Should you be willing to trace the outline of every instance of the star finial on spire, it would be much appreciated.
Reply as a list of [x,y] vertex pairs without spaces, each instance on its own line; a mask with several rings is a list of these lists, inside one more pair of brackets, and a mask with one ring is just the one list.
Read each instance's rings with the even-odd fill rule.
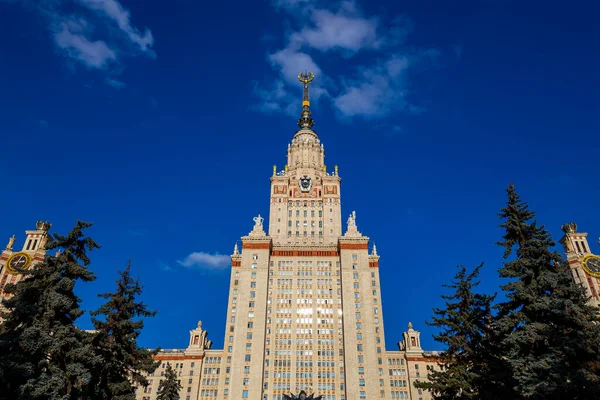
[[305,71],[304,73],[299,73],[298,76],[299,81],[303,84],[303,96],[301,117],[298,121],[298,125],[302,128],[311,128],[314,124],[314,120],[311,118],[309,94],[308,85],[313,81],[314,77],[314,73]]

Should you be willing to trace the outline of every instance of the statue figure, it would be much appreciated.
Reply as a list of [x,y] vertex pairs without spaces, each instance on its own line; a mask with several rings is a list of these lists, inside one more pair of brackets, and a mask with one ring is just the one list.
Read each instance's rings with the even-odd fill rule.
[[15,235],[13,235],[9,240],[9,241],[6,247],[6,250],[12,251],[13,246],[15,239]]
[[257,228],[262,227],[262,226],[264,219],[264,218],[260,216],[260,213],[258,216],[253,218],[253,220],[255,223],[255,228]]
[[573,233],[577,232],[577,224],[573,222],[569,222],[571,223],[567,223],[561,226],[561,229],[566,233]]
[[303,389],[298,396],[296,396],[290,393],[290,396],[283,394],[284,400],[322,400],[322,396],[314,397],[314,394],[308,396],[304,390]]
[[352,227],[356,227],[356,213],[354,210],[349,217],[347,221],[347,224],[348,228]]

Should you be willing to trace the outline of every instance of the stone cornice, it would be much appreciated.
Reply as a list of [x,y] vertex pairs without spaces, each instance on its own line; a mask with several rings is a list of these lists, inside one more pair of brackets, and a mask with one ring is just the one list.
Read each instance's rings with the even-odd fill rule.
[[270,236],[245,236],[241,238],[242,242],[242,249],[271,249],[272,239]]
[[343,236],[339,238],[339,242],[338,246],[340,250],[364,250],[364,249],[368,250],[369,242],[369,237],[363,236],[351,237],[347,237]]

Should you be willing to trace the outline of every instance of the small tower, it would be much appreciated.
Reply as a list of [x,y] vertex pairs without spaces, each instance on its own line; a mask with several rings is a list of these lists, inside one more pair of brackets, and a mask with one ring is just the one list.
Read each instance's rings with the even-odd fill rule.
[[202,321],[198,321],[197,327],[190,331],[190,339],[189,344],[185,352],[186,356],[191,355],[203,356],[205,351],[211,348],[212,341],[207,339],[207,331],[202,328]]
[[572,221],[561,226],[564,234],[560,241],[563,246],[566,256],[567,262],[571,270],[574,281],[584,286],[586,293],[590,299],[590,304],[597,307],[600,306],[600,271],[592,266],[599,265],[598,261],[593,263],[594,259],[599,260],[600,258],[592,253],[587,239],[588,233],[584,232],[579,232],[577,224]]
[[51,227],[50,223],[46,221],[37,221],[35,230],[27,230],[25,235],[27,235],[22,251],[29,251],[34,252],[38,250],[45,250],[45,246],[47,242],[48,238],[48,231]]
[[[4,292],[5,285],[10,283],[15,284],[24,278],[22,271],[27,270],[37,263],[43,261],[46,253],[45,246],[49,237],[48,231],[51,227],[51,223],[44,221],[37,221],[35,230],[26,230],[26,238],[21,252],[14,248],[15,236],[13,235],[9,240],[5,248],[0,254],[0,298],[7,296]],[[3,311],[1,304],[0,311]]]
[[578,226],[574,221],[561,226],[561,228],[565,234],[560,242],[563,246],[568,258],[570,256],[580,257],[591,253],[587,239],[588,233],[582,232],[578,232]]
[[411,322],[409,322],[407,331],[403,333],[403,340],[400,342],[398,344],[400,351],[405,351],[407,356],[421,356],[423,353],[420,342],[420,332],[413,329],[413,326]]

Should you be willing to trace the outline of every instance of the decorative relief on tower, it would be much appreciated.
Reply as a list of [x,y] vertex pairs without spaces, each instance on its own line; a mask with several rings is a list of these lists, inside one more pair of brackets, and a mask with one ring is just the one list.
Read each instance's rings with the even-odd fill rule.
[[286,194],[287,192],[287,186],[285,185],[275,185],[274,188],[274,194]]
[[293,190],[293,197],[298,198],[317,198],[318,196],[318,192],[317,188],[313,188],[308,192],[301,192],[296,186]]
[[338,193],[337,186],[335,185],[325,185],[324,188],[324,193],[327,194],[336,194]]

